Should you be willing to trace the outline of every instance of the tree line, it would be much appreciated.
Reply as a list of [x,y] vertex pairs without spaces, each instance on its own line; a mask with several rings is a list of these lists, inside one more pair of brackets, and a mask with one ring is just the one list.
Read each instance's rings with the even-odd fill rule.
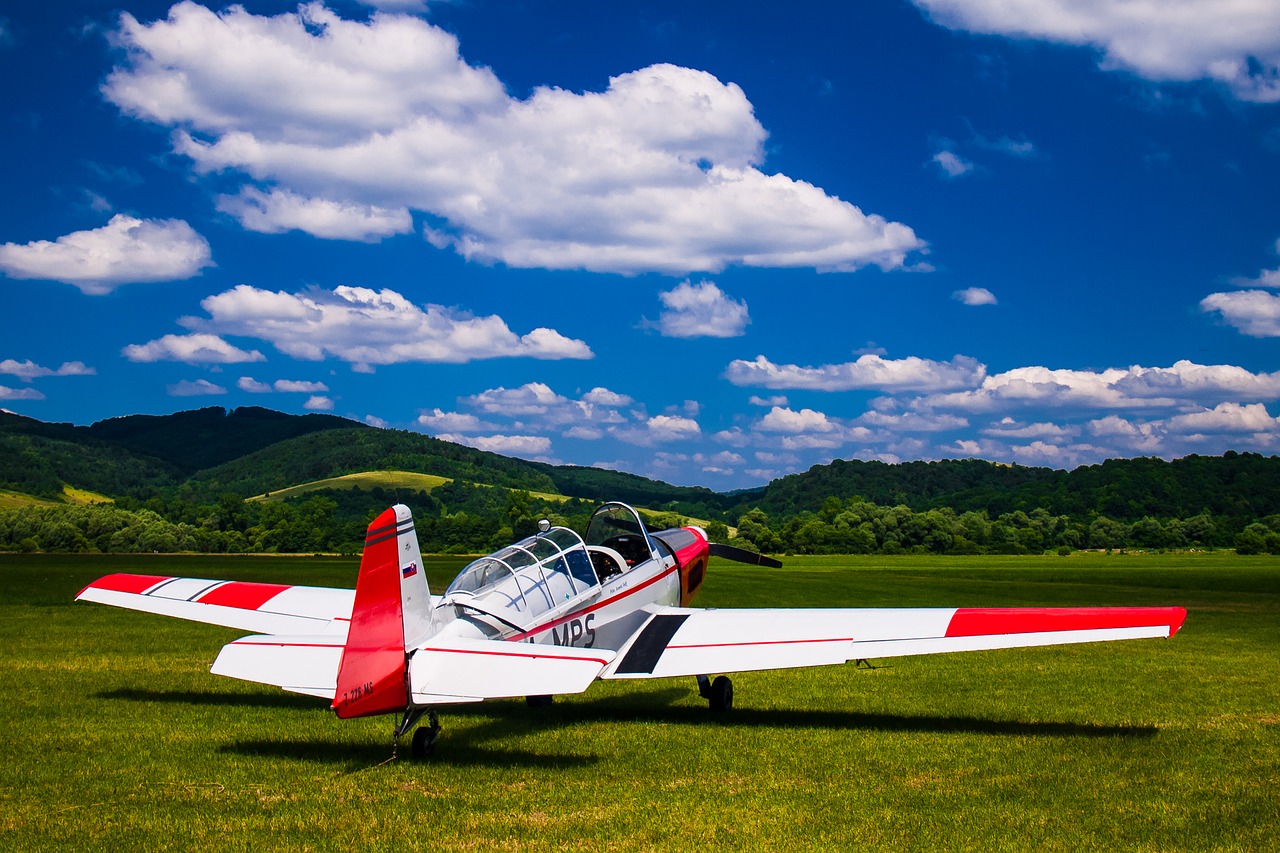
[[[246,501],[229,492],[214,502],[197,503],[175,495],[157,495],[147,499],[122,497],[113,504],[32,506],[0,510],[0,550],[123,553],[154,552],[244,553],[360,553],[367,525],[386,507],[399,501],[412,507],[422,549],[437,553],[486,553],[534,532],[539,517],[583,531],[595,503],[577,499],[547,501],[521,489],[508,490],[454,480],[429,492],[378,488],[323,490],[285,501]],[[711,539],[762,552],[786,554],[1034,554],[1089,549],[1141,549],[1234,548],[1241,554],[1280,553],[1280,513],[1243,523],[1204,511],[1187,517],[1143,517],[1130,522],[1099,515],[1081,518],[1037,508],[1000,513],[944,507],[915,510],[903,504],[883,505],[857,496],[846,499],[827,497],[819,510],[774,517],[755,506],[735,519],[736,537],[726,522],[713,518],[707,526]],[[689,520],[677,512],[665,511],[648,518],[657,527],[681,526]]]

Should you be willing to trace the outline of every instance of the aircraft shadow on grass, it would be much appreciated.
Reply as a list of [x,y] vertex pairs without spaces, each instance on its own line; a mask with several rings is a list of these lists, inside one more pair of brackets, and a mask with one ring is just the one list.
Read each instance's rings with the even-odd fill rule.
[[326,709],[327,700],[287,693],[227,692],[223,691],[139,689],[135,688],[120,688],[96,693],[95,698],[102,699],[152,703],[215,706],[229,706],[286,709],[313,712]]
[[1158,733],[1158,727],[1071,722],[1002,720],[972,716],[910,715],[841,711],[736,708],[725,714],[710,713],[705,706],[674,706],[670,704],[689,695],[687,689],[671,688],[633,693],[585,703],[561,703],[539,709],[530,709],[522,702],[495,702],[449,708],[446,715],[490,718],[490,725],[483,728],[507,732],[521,727],[542,728],[597,722],[709,725],[721,727],[851,730],[928,733],[957,733],[1004,736],[1103,737],[1150,738]]
[[[634,692],[587,702],[561,703],[533,710],[520,701],[496,701],[440,708],[446,724],[450,717],[483,720],[483,724],[445,734],[448,747],[433,760],[462,765],[554,767],[595,762],[595,756],[567,755],[550,756],[482,746],[510,735],[596,722],[707,725],[722,727],[849,730],[920,733],[958,733],[1001,736],[1097,737],[1146,738],[1158,734],[1156,726],[1113,725],[1077,722],[1004,720],[962,715],[912,715],[842,711],[735,708],[727,714],[713,714],[702,706],[677,706],[673,704],[689,695],[689,690],[676,687]],[[122,688],[96,694],[98,698],[141,702],[290,709],[310,714],[325,710],[322,700],[297,695],[184,690],[174,691]],[[222,748],[246,754],[272,754],[295,759],[363,763],[375,758],[384,747],[305,741],[246,741]]]

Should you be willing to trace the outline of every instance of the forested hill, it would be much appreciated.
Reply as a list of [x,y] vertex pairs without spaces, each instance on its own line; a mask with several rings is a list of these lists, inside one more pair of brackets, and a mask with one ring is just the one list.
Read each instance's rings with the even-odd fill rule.
[[381,470],[406,470],[494,486],[562,494],[597,501],[614,499],[731,523],[755,508],[777,521],[821,511],[833,500],[861,499],[881,506],[905,506],[917,512],[946,507],[960,513],[979,510],[993,519],[1007,513],[1040,511],[1086,520],[1101,516],[1130,523],[1145,518],[1186,518],[1206,513],[1216,517],[1260,519],[1280,513],[1280,458],[1230,452],[1220,457],[1192,456],[1170,462],[1152,458],[1116,460],[1068,471],[968,460],[892,463],[839,460],[773,481],[765,488],[727,496],[698,487],[680,487],[620,472],[575,466],[558,466],[515,459],[405,431],[377,429],[328,414],[291,415],[255,407],[209,408],[163,416],[139,415],[105,420],[86,427],[46,423],[0,411],[0,488],[50,498],[60,494],[64,484],[108,495],[140,498],[181,493],[196,501],[218,500],[226,493],[246,497],[338,475]]
[[64,484],[109,496],[143,498],[179,492],[194,501],[213,501],[228,493],[247,497],[333,476],[379,470],[406,470],[501,487],[566,494],[594,500],[620,500],[640,504],[679,503],[691,515],[704,508],[717,513],[730,502],[708,489],[675,486],[622,472],[528,462],[406,431],[375,429],[344,418],[323,414],[291,415],[255,407],[226,410],[215,407],[160,416],[138,415],[105,420],[88,426],[44,422],[0,411],[0,488],[40,497],[57,498]]
[[1100,516],[1128,522],[1146,518],[1184,518],[1201,514],[1238,518],[1261,518],[1280,513],[1280,457],[1230,452],[1220,457],[1191,456],[1169,462],[1155,458],[1117,459],[1068,471],[1000,464],[977,460],[950,460],[891,464],[843,459],[774,481],[762,492],[744,495],[731,514],[757,507],[773,517],[784,518],[807,512],[818,512],[829,498],[860,498],[884,506],[904,505],[916,511],[948,507],[958,512],[983,511],[993,518],[1009,512],[1043,510],[1051,514],[1085,519]]

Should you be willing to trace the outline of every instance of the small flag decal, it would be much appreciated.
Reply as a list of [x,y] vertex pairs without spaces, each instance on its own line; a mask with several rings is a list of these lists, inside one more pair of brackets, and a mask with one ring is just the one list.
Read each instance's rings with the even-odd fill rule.
[[402,567],[402,578],[408,578],[417,574],[417,567],[416,562],[412,562],[409,564]]

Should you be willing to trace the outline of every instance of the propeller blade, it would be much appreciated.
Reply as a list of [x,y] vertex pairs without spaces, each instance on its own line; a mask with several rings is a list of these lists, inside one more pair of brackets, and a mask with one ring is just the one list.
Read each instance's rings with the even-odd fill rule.
[[781,568],[783,564],[778,560],[740,548],[719,543],[709,543],[709,551],[711,555],[738,562],[751,565],[757,565],[772,568]]

